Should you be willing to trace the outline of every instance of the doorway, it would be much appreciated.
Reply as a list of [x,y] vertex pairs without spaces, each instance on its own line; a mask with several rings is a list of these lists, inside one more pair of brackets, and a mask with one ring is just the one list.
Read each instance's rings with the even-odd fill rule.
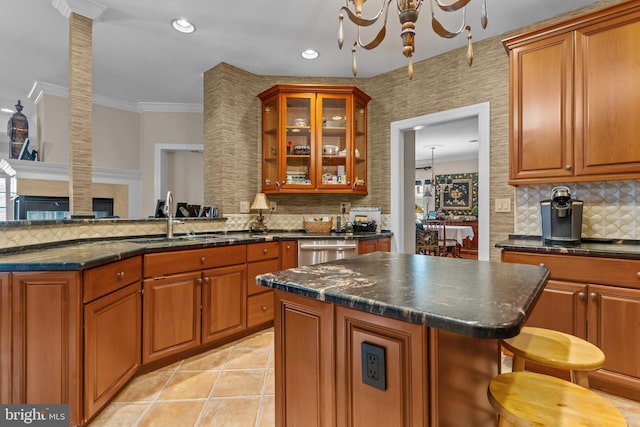
[[486,102],[455,109],[430,114],[394,122],[390,124],[391,156],[391,230],[394,234],[392,251],[402,253],[415,253],[415,247],[415,128],[421,126],[430,126],[445,122],[449,122],[470,117],[477,116],[478,126],[478,260],[489,260],[489,188],[490,136],[489,132],[490,122],[490,104]]

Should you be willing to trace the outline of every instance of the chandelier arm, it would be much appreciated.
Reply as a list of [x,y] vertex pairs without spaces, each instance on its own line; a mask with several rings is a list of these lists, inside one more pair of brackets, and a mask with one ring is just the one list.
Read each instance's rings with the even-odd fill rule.
[[383,3],[382,7],[374,17],[370,19],[365,19],[358,16],[353,12],[346,6],[341,7],[340,11],[344,11],[352,22],[357,25],[363,27],[367,27],[372,25],[376,23],[378,19],[382,16],[383,12],[387,9],[387,13],[385,13],[385,20],[386,22],[386,17],[388,13],[388,7],[391,1],[392,0],[387,0],[386,3],[387,4]]
[[471,0],[458,0],[451,4],[445,4],[440,1],[441,0],[431,0],[442,10],[448,12],[456,11],[464,7],[468,4],[469,4]]
[[466,25],[466,8],[463,9],[463,18],[461,26],[458,30],[452,32],[446,29],[438,20],[435,15],[435,13],[432,4],[432,27],[435,33],[444,38],[451,38],[455,37],[464,31],[465,29],[470,31],[472,29]]
[[364,49],[369,50],[370,50],[378,46],[383,40],[386,35],[386,21],[385,23],[380,30],[376,36],[372,41],[365,45],[360,41],[360,38],[358,34],[358,45]]

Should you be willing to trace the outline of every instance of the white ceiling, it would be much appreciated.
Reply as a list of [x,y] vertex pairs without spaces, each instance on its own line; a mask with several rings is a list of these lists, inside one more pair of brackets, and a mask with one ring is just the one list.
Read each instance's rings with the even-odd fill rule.
[[[351,77],[351,45],[354,39],[354,28],[345,17],[345,47],[340,51],[337,46],[338,14],[344,0],[269,0],[230,1],[214,0],[97,0],[108,7],[93,25],[93,94],[128,102],[183,103],[202,104],[203,92],[202,74],[222,61],[257,74],[269,75]],[[67,88],[68,82],[68,20],[53,7],[51,0],[18,0],[3,3],[0,15],[0,42],[3,59],[0,68],[0,108],[12,108],[18,98],[22,100],[27,117],[33,115],[35,108],[27,96],[35,80]],[[473,39],[477,41],[589,4],[596,0],[487,0],[489,19],[488,30],[482,30],[479,21],[480,0],[471,0],[467,18],[473,29]],[[406,66],[407,62],[401,52],[398,20],[392,4],[386,40],[373,51],[358,50],[359,77],[368,77]],[[464,45],[466,36],[450,40],[440,39],[431,30],[427,4],[418,23],[414,60],[418,61]],[[198,29],[192,35],[179,34],[169,24],[175,17],[184,17],[193,21]],[[299,52],[309,48],[317,49],[321,56],[315,61],[303,60]],[[368,16],[383,3],[379,0],[368,0],[364,12]]]
[[415,157],[417,166],[424,166],[432,164],[432,154],[434,163],[473,159],[478,159],[478,116],[474,116],[466,118],[434,124],[425,127],[416,131],[416,152]]

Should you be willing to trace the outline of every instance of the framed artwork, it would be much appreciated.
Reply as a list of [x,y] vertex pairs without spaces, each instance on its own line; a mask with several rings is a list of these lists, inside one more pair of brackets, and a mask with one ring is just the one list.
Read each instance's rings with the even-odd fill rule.
[[453,179],[451,184],[440,184],[441,206],[442,210],[471,210],[472,206],[472,193],[473,195],[472,179]]

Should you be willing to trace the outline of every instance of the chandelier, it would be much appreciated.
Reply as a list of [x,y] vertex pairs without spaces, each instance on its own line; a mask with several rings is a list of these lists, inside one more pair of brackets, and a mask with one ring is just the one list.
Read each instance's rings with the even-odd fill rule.
[[[414,42],[415,36],[415,26],[421,7],[425,1],[429,1],[431,7],[432,23],[432,29],[439,36],[445,38],[453,38],[466,30],[470,33],[466,36],[468,40],[467,60],[470,67],[473,59],[471,27],[466,24],[466,7],[472,0],[455,0],[448,5],[439,0],[396,0],[399,18],[402,27],[401,36],[403,45],[402,52],[409,60],[408,69],[409,79],[413,78],[413,71],[412,56],[415,50]],[[367,50],[373,49],[381,43],[385,36],[388,13],[392,0],[383,0],[382,6],[376,15],[369,19],[362,18],[362,7],[366,0],[346,0],[346,6],[340,7],[338,43],[341,50],[344,41],[343,22],[344,18],[343,11],[347,16],[357,27],[357,36],[352,49],[352,67],[353,75],[357,76],[356,50],[358,46]],[[436,9],[446,12],[454,12],[462,10],[462,22],[459,28],[453,31],[447,30],[436,17]],[[367,43],[363,43],[360,37],[360,28],[374,25],[384,14],[383,23],[376,37]],[[481,13],[481,25],[485,29],[488,21],[486,5],[486,0],[482,0]],[[351,3],[355,11],[349,9],[349,3]]]

